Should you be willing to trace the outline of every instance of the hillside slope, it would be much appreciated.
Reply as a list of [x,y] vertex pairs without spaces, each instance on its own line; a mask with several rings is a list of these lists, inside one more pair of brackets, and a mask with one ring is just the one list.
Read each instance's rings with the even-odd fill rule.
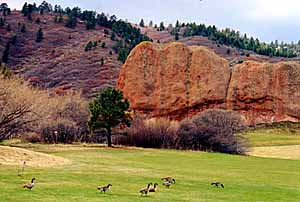
[[[28,20],[20,11],[12,11],[11,15],[5,16],[6,24],[10,25],[10,31],[8,31],[6,26],[0,27],[0,51],[2,54],[7,43],[16,35],[16,44],[10,46],[9,58],[8,63],[11,69],[16,73],[29,80],[32,85],[43,88],[52,90],[56,93],[61,94],[68,90],[80,90],[87,97],[92,97],[104,87],[109,86],[115,86],[117,81],[122,63],[118,60],[118,56],[113,49],[116,44],[123,39],[119,37],[111,41],[111,34],[112,30],[106,27],[96,26],[95,30],[86,30],[86,25],[78,19],[77,26],[73,29],[65,27],[65,23],[58,23],[54,22],[55,13],[45,13],[42,15],[36,12],[32,14],[33,21]],[[204,46],[212,50],[217,54],[231,62],[246,60],[252,60],[261,62],[266,61],[271,63],[275,62],[291,60],[286,58],[261,56],[249,51],[243,51],[223,45],[220,45],[206,37],[198,36],[187,37],[183,38],[181,33],[178,41],[187,45]],[[148,35],[154,41],[160,41],[160,43],[168,43],[176,40],[168,31],[157,31],[155,28],[134,26],[142,30],[141,32]],[[40,44],[35,41],[38,28],[42,28],[44,34],[44,38]],[[85,51],[85,47],[89,41],[93,42],[97,42],[97,47],[89,51]],[[26,33],[21,32],[21,27],[24,23],[26,27]],[[40,17],[40,24],[35,22]],[[105,59],[102,66],[101,58]],[[104,41],[105,47],[100,47]],[[66,21],[67,16],[64,16],[64,21]],[[1,12],[0,17],[3,17]]]
[[[97,26],[95,30],[86,30],[85,25],[80,23],[73,29],[65,27],[63,23],[54,23],[54,14],[47,14],[41,15],[37,13],[33,13],[33,21],[30,21],[18,11],[13,11],[12,14],[6,17],[6,21],[11,27],[10,33],[4,28],[0,28],[1,39],[2,38],[0,47],[2,52],[7,42],[15,32],[17,39],[15,46],[11,46],[9,59],[8,63],[13,71],[23,76],[35,86],[50,89],[54,89],[58,94],[69,89],[82,90],[83,94],[88,96],[93,95],[101,88],[105,86],[114,86],[122,63],[117,60],[117,56],[111,48],[117,42],[110,40],[110,34],[104,34],[105,29],[111,32],[111,30],[103,27]],[[40,43],[35,42],[37,30],[41,27],[44,34],[44,40]],[[85,51],[85,46],[90,41],[94,42],[97,41],[97,47],[89,51]],[[27,31],[24,33],[20,32],[18,23],[25,24]],[[35,20],[40,17],[41,23],[37,24]],[[104,62],[103,67],[100,61],[103,56]],[[105,43],[105,48],[100,47],[103,42]]]
[[[298,58],[270,57],[257,54],[252,51],[244,50],[239,49],[225,45],[219,44],[212,40],[207,37],[199,36],[195,36],[183,37],[183,27],[179,33],[179,38],[178,42],[181,42],[189,46],[203,46],[207,47],[212,50],[217,54],[224,58],[225,58],[229,61],[238,60],[251,60],[260,62],[264,62],[264,61],[273,63],[283,61],[297,61],[300,59]],[[152,27],[142,27],[134,25],[141,29],[141,32],[148,35],[155,42],[166,43],[175,42],[175,36],[171,35],[172,29],[168,28],[162,31],[158,31],[158,30]]]

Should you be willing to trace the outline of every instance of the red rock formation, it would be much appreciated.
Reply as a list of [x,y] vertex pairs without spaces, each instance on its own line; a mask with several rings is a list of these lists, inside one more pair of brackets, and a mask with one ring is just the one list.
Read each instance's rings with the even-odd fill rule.
[[299,105],[300,97],[300,62],[284,62],[273,64],[247,61],[242,64],[235,66],[232,73],[232,78],[228,89],[227,108],[240,111],[250,123],[268,122],[275,121],[284,121],[288,120],[293,121],[298,121],[300,118],[300,103]]
[[248,61],[235,66],[231,70],[227,61],[206,48],[197,46],[186,46],[181,43],[171,43],[167,45],[162,45],[149,42],[144,42],[137,46],[130,54],[120,73],[118,83],[118,88],[123,91],[125,97],[130,101],[132,110],[148,115],[149,117],[166,116],[177,119],[182,119],[196,114],[208,108],[217,108],[230,109],[238,111],[244,115],[249,124],[254,123],[288,120],[297,121],[300,117],[300,106],[298,103],[300,99],[300,62],[289,62],[273,64],[252,62]]

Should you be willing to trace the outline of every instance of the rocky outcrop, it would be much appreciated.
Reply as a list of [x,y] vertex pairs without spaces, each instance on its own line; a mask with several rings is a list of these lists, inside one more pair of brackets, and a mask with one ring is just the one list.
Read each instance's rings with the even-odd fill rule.
[[235,66],[232,73],[232,78],[228,89],[227,104],[227,109],[237,110],[245,116],[247,121],[251,123],[285,121],[299,121],[300,117],[300,62],[284,62],[272,64],[268,63],[260,63],[248,61]]
[[124,95],[131,102],[131,107],[134,111],[142,113],[150,117],[165,116],[176,119],[183,119],[194,115],[208,108],[214,108],[231,109],[240,112],[246,119],[249,124],[254,123],[288,120],[297,121],[300,119],[300,103],[300,62],[289,62],[272,64],[247,61],[241,64],[230,67],[227,61],[205,47],[195,46],[187,46],[181,43],[172,43],[165,45],[148,42],[143,42],[134,49],[130,54],[120,73],[118,83],[118,88],[123,91]]

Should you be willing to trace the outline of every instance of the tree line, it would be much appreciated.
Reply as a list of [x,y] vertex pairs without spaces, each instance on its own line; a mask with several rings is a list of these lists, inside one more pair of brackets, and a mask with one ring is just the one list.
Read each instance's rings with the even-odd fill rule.
[[[68,7],[64,9],[59,5],[55,5],[53,10],[53,6],[45,1],[43,1],[41,5],[37,7],[35,3],[31,4],[25,3],[23,7],[21,12],[30,19],[32,19],[31,15],[33,11],[34,12],[39,12],[42,14],[45,12],[52,12],[56,14],[54,21],[59,23],[63,22],[63,15],[67,17],[65,24],[66,27],[73,28],[77,26],[78,21],[85,24],[87,30],[95,29],[97,25],[107,28],[112,29],[111,36],[111,40],[116,41],[113,49],[118,55],[118,59],[124,63],[131,50],[138,44],[143,41],[148,41],[151,39],[145,35],[141,33],[140,29],[134,27],[129,23],[117,18],[114,14],[110,16],[103,13],[98,13],[94,11],[86,10],[82,11],[80,7],[74,7],[72,8]],[[117,36],[123,39],[119,40],[115,37]]]
[[[274,42],[268,43],[260,41],[258,38],[250,37],[245,34],[244,35],[237,31],[228,28],[220,30],[215,26],[208,26],[204,24],[188,23],[181,23],[177,20],[174,27],[171,23],[168,25],[167,29],[176,41],[179,40],[179,36],[185,37],[196,36],[200,36],[207,37],[211,40],[221,45],[225,45],[233,47],[239,49],[252,51],[258,54],[273,57],[273,56],[280,57],[284,57],[291,58],[296,57],[300,55],[300,41],[297,43],[292,42],[290,43],[285,43],[283,42],[279,43],[277,39]],[[162,31],[167,30],[162,21],[158,27],[155,23],[154,28],[158,31]],[[139,24],[140,27],[145,27],[145,22],[142,18]],[[153,27],[153,21],[149,21],[149,27]]]
[[[77,19],[85,23],[87,30],[94,29],[98,25],[112,30],[111,35],[111,40],[116,41],[116,42],[113,48],[118,55],[118,59],[124,63],[131,50],[138,44],[143,41],[148,41],[151,39],[145,35],[141,33],[140,29],[134,27],[129,23],[117,18],[114,14],[110,16],[103,13],[103,12],[99,14],[94,11],[85,10],[83,11],[78,7],[70,8],[68,7],[65,9],[58,5],[55,5],[54,9],[54,13],[61,15],[67,15],[68,17],[66,23],[66,27],[73,28],[77,26]],[[117,36],[124,40],[117,40],[116,37]]]
[[[258,54],[273,57],[273,56],[282,57],[292,58],[297,56],[297,48],[294,43],[289,44],[283,43],[280,44],[276,41],[271,43],[261,42],[258,38],[254,39],[253,37],[248,37],[247,34],[242,35],[239,31],[232,30],[228,28],[221,30],[217,29],[216,26],[207,26],[204,24],[197,25],[196,23],[188,23],[184,25],[184,30],[183,37],[196,36],[202,36],[207,37],[211,40],[216,41],[218,44],[230,46],[239,49],[247,50],[252,51]],[[300,42],[297,47],[300,48]]]

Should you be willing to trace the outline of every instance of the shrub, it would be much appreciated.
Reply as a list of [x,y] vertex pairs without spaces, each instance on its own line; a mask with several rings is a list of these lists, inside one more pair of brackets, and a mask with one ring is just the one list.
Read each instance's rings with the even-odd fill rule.
[[86,52],[91,50],[93,47],[93,42],[91,41],[89,41],[87,45],[86,43],[85,50]]
[[207,110],[202,113],[198,116],[194,117],[192,120],[183,122],[180,126],[177,132],[177,148],[184,149],[200,150],[211,151],[234,154],[243,154],[247,151],[247,147],[246,140],[237,134],[245,128],[242,118],[238,114],[231,111],[217,110]]
[[23,33],[27,32],[26,31],[26,25],[23,23],[21,27],[21,30],[19,30]]
[[42,139],[40,134],[31,132],[32,133],[27,133],[22,136],[21,139],[22,142],[37,143],[42,142]]
[[105,35],[109,35],[110,34],[109,30],[105,29],[104,28],[104,33]]
[[72,144],[70,143],[76,142],[81,138],[77,136],[78,132],[76,128],[73,126],[65,124],[60,123],[58,124],[53,126],[45,127],[47,128],[42,128],[41,133],[41,137],[43,142],[48,143],[55,143]]
[[115,139],[115,144],[120,144],[124,145],[140,147],[149,148],[174,148],[175,144],[176,124],[173,123],[166,119],[162,118],[157,119],[153,119],[146,121],[138,116],[133,119],[131,126],[127,132],[127,136],[119,137]]
[[[181,123],[180,126],[177,131],[176,148],[179,149],[196,149],[196,147],[192,144],[199,143],[193,139],[198,136],[198,131],[196,125],[191,122],[187,120]],[[200,149],[199,147],[198,149]]]
[[[85,141],[89,141],[87,137],[88,130],[87,126],[87,122],[89,115],[88,111],[87,102],[81,98],[79,94],[69,94],[71,95],[59,96],[55,96],[49,99],[48,103],[44,101],[43,106],[47,108],[48,112],[47,116],[42,119],[38,122],[38,132],[42,134],[42,138],[43,142],[50,143],[54,143],[55,141],[59,143],[69,143]],[[54,131],[57,131],[57,140]]]

